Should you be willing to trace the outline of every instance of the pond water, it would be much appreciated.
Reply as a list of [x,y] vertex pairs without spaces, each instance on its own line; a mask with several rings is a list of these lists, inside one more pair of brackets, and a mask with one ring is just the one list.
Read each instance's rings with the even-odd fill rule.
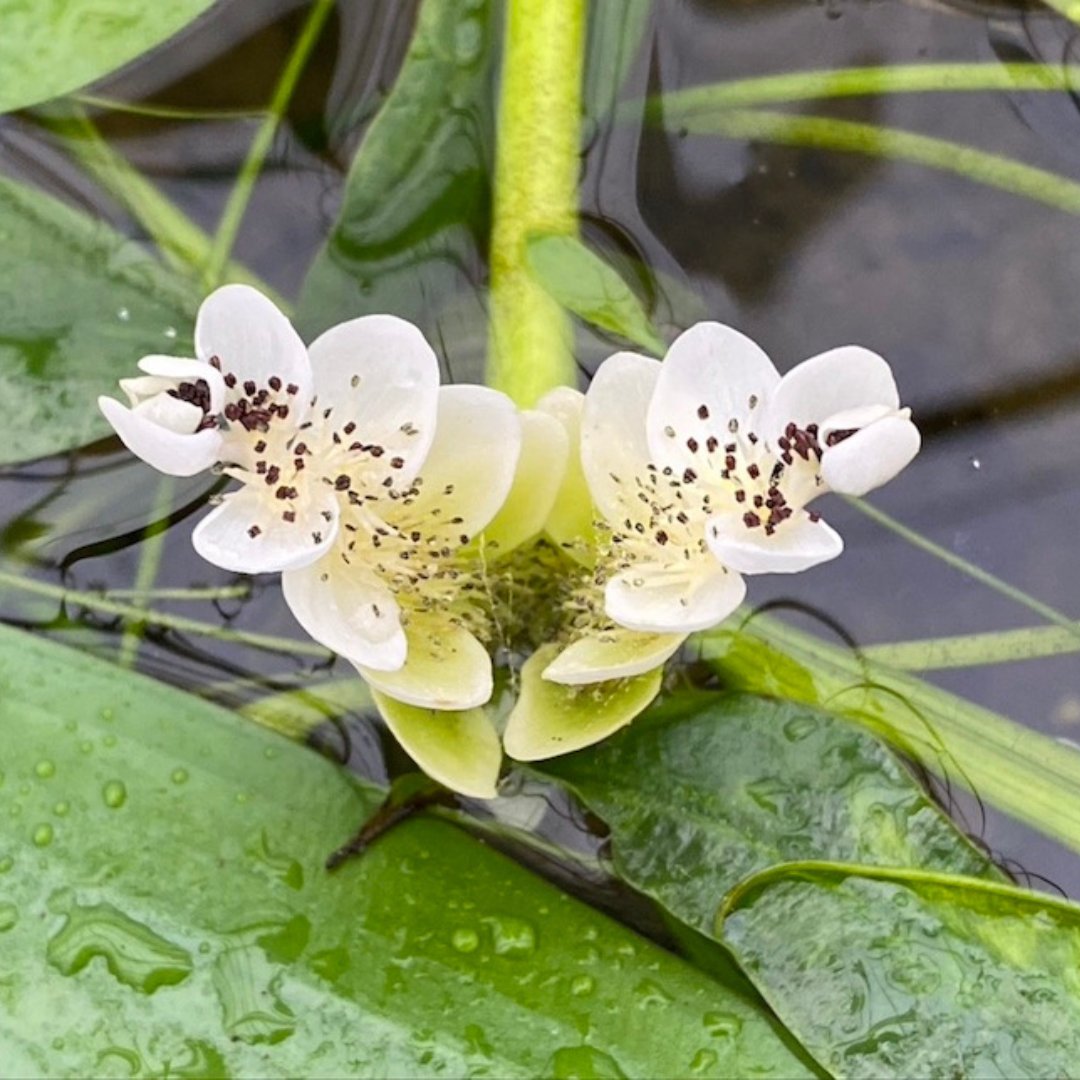
[[[889,358],[926,439],[921,457],[872,502],[919,533],[1067,614],[1080,613],[1080,577],[1073,562],[1080,528],[1080,484],[1071,458],[1080,430],[1080,216],[947,172],[879,157],[647,127],[637,103],[649,93],[793,70],[901,63],[1080,59],[1070,23],[1026,4],[887,0],[656,0],[627,63],[616,110],[599,108],[588,118],[581,170],[585,237],[639,286],[665,336],[705,316],[733,324],[760,342],[783,369],[834,345],[860,342]],[[306,14],[303,2],[223,2],[166,48],[93,89],[96,96],[133,106],[90,110],[104,139],[207,231],[213,232]],[[0,472],[0,535],[7,567],[73,589],[224,586],[240,580],[197,559],[189,535],[207,491],[205,478],[166,482],[108,439],[82,452]],[[237,235],[233,255],[288,299],[295,299],[335,224],[350,159],[402,62],[416,7],[401,0],[344,1],[331,18],[297,84]],[[791,619],[837,641],[837,631],[861,645],[1034,625],[1038,617],[833,499],[829,516],[848,542],[845,556],[792,579],[755,578],[751,604],[787,603]],[[482,228],[493,103],[466,107],[460,135],[475,164],[450,248],[438,251],[422,220],[394,234],[370,261],[372,281],[355,295],[355,310],[391,310],[420,322],[455,378],[478,378],[484,348]],[[150,627],[137,643],[112,615],[6,589],[0,595],[3,619],[107,656],[127,650],[147,673],[234,705],[266,692],[350,674],[312,658]],[[1069,176],[1080,176],[1080,111],[1073,93],[996,92],[864,96],[785,107],[949,139]],[[1073,656],[930,674],[931,681],[1059,739],[1080,741],[1080,670]],[[0,119],[1,167],[142,240],[145,236],[120,202],[86,174],[35,114]],[[950,805],[1004,862],[1080,897],[1080,869],[1074,855],[955,791]],[[155,608],[243,631],[302,639],[273,580],[256,580],[249,595],[203,602],[155,600]],[[358,713],[339,729],[327,724],[313,740],[375,776],[406,764]],[[579,329],[582,380],[619,343]],[[493,30],[477,21],[477,39],[456,45],[480,51]],[[144,539],[147,526],[168,526],[159,545]],[[410,192],[384,192],[390,210]],[[302,330],[319,330],[316,304]]]

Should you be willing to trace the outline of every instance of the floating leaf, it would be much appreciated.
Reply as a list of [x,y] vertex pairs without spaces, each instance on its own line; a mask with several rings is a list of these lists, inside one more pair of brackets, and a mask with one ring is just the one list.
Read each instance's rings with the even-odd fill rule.
[[111,431],[95,405],[98,394],[117,393],[117,378],[131,374],[139,356],[153,352],[191,354],[190,334],[199,297],[195,288],[106,225],[20,183],[0,178],[0,395],[5,403],[4,439],[0,451],[0,465],[21,462],[81,446]]
[[617,272],[574,236],[545,235],[532,238],[528,241],[527,256],[531,271],[547,292],[566,308],[590,324],[641,346],[656,355],[662,356],[666,348],[637,297]]
[[157,0],[33,0],[0,0],[0,70],[5,74],[0,87],[0,112],[9,112],[73,91],[102,77],[165,41],[211,7],[215,0],[173,0],[164,4]]
[[[445,822],[419,818],[382,837],[365,856],[329,876],[321,862],[372,810],[380,797],[314,753],[179,690],[8,628],[0,628],[0,940],[0,1060],[9,1075],[352,1076],[577,1075],[809,1075],[758,1009],[680,960],[569,897]],[[707,1019],[714,1011],[732,1017],[734,1028],[711,1033]]]
[[801,859],[828,859],[931,868],[973,875],[996,875],[990,863],[954,827],[886,748],[858,728],[808,706],[742,695],[680,696],[638,720],[630,728],[588,752],[542,763],[540,772],[570,787],[611,829],[614,860],[619,876],[660,902],[678,918],[709,934],[722,898],[743,879],[774,864]]
[[1002,884],[938,875],[822,863],[781,866],[750,879],[732,899],[718,929],[754,982],[808,1049],[836,1075],[848,1077],[989,1077],[1036,1078],[1074,1076],[1080,1051],[1080,907]]

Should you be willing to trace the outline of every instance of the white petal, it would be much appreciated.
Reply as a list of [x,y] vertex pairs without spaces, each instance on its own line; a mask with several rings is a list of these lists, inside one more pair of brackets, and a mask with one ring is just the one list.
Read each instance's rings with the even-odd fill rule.
[[357,664],[360,674],[374,689],[405,703],[423,708],[443,710],[466,710],[479,707],[490,699],[493,687],[491,660],[482,644],[468,631],[415,613],[406,628],[408,646],[405,666],[394,672],[379,671]]
[[772,536],[767,536],[762,527],[747,528],[739,515],[725,514],[714,517],[706,524],[706,540],[711,551],[721,563],[742,574],[773,573],[796,573],[834,558],[843,550],[843,538],[822,520],[814,521],[806,512],[799,512],[779,525]]
[[210,390],[210,412],[219,412],[224,405],[225,389],[222,373],[204,361],[155,354],[142,357],[137,366],[148,375],[167,379],[174,383],[178,381],[206,381]]
[[315,640],[354,663],[380,670],[398,670],[405,663],[407,646],[398,606],[392,595],[381,583],[350,568],[335,554],[315,563],[285,572],[282,579],[284,597],[295,618]]
[[383,462],[401,457],[405,466],[395,471],[395,479],[408,483],[422,466],[435,434],[439,373],[437,357],[419,329],[407,321],[388,315],[368,315],[330,328],[311,344],[309,351],[319,403],[322,408],[332,407],[339,422],[356,422],[358,440],[384,448]]
[[574,641],[557,656],[542,672],[542,678],[565,685],[581,685],[639,675],[662,666],[678,649],[685,640],[684,634],[646,634],[619,628],[602,634],[591,633]]
[[714,322],[700,322],[682,334],[672,345],[665,359],[647,415],[648,442],[654,463],[681,470],[695,466],[700,459],[690,445],[704,446],[711,435],[726,443],[730,437],[729,423],[734,420],[742,427],[753,427],[753,417],[781,380],[767,354],[749,338],[730,327]]
[[215,428],[187,434],[176,432],[160,426],[149,419],[140,416],[116,400],[103,396],[98,398],[98,406],[127,448],[151,466],[168,475],[185,477],[194,475],[210,467],[218,460],[222,437]]
[[281,517],[282,504],[250,485],[224,496],[224,503],[202,520],[193,532],[192,539],[196,551],[209,562],[226,570],[248,574],[278,572],[305,566],[317,560],[332,546],[338,530],[338,509],[332,490],[313,489],[312,495],[321,501],[297,506],[295,522],[286,522]]
[[537,404],[537,410],[556,418],[566,434],[568,446],[567,463],[557,495],[546,520],[545,531],[552,541],[577,560],[590,565],[596,541],[594,528],[596,513],[583,470],[581,455],[581,429],[585,398],[579,391],[566,387],[560,387],[548,393]]
[[402,746],[427,775],[458,793],[475,798],[494,799],[502,755],[500,740],[491,721],[482,710],[444,711],[420,708],[403,703],[389,696],[375,692],[373,698],[384,721]]
[[160,393],[138,403],[132,411],[137,416],[171,432],[183,435],[196,434],[204,416],[203,410],[194,404],[173,397],[166,393]]
[[920,449],[921,439],[918,430],[910,420],[898,415],[893,415],[874,423],[825,451],[821,464],[821,474],[825,482],[833,491],[859,497],[889,481],[911,462]]
[[386,516],[400,525],[403,514],[422,523],[426,532],[441,531],[457,544],[461,535],[473,537],[491,522],[511,491],[522,440],[521,421],[515,405],[505,395],[484,386],[461,385],[442,387],[438,393],[438,413],[435,438],[420,473],[420,493],[411,507],[391,503]]
[[831,350],[801,362],[783,377],[768,407],[768,416],[763,425],[767,437],[774,438],[782,433],[788,423],[793,422],[802,428],[811,423],[821,424],[838,413],[868,405],[886,406],[891,410],[899,407],[899,394],[889,365],[882,357],[860,346],[846,346]]
[[503,741],[508,754],[520,761],[542,760],[578,750],[598,742],[628,724],[654,700],[661,687],[662,672],[659,667],[635,677],[582,686],[566,686],[542,678],[541,674],[555,659],[559,647],[546,644],[536,651],[522,667],[519,698],[508,719]]
[[529,410],[520,414],[522,446],[511,490],[501,508],[483,532],[485,545],[491,557],[498,558],[535,537],[544,529],[563,480],[569,454],[569,443],[566,432],[557,419],[541,411]]
[[649,633],[684,634],[713,627],[734,611],[745,595],[745,585],[739,574],[711,564],[689,570],[681,564],[643,564],[619,573],[605,586],[605,609],[608,616],[622,627]]
[[611,356],[600,365],[586,394],[581,426],[581,457],[584,474],[593,501],[604,517],[613,522],[621,522],[628,512],[640,513],[635,495],[635,478],[644,475],[651,459],[646,436],[645,419],[661,368],[660,361],[624,351]]
[[199,309],[195,330],[196,354],[201,361],[209,363],[212,357],[218,357],[222,372],[234,374],[240,383],[250,379],[263,388],[271,377],[279,377],[284,385],[293,384],[299,388],[293,399],[292,413],[295,418],[305,410],[312,396],[311,367],[304,344],[289,321],[270,300],[255,289],[245,285],[233,284],[221,287],[209,295]]

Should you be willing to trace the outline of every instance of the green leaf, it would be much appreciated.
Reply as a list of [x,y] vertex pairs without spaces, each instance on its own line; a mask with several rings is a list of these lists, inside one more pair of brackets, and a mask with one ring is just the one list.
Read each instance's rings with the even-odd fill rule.
[[20,183],[0,178],[0,395],[5,403],[5,436],[0,451],[0,465],[21,462],[81,446],[111,431],[95,405],[98,394],[117,394],[116,379],[133,373],[137,359],[150,351],[191,355],[191,328],[199,297],[195,288],[104,224]]
[[[330,238],[308,273],[297,309],[297,325],[308,339],[335,323],[367,313],[388,311],[416,322],[432,341],[449,350],[459,379],[458,362],[478,372],[484,345],[482,332],[462,345],[462,328],[483,326],[484,316],[475,284],[486,235],[489,206],[488,180],[492,139],[491,78],[496,39],[491,0],[428,0],[421,6],[413,39],[395,84],[366,132],[349,171],[340,215]],[[442,309],[459,290],[473,295],[472,308],[458,321]]]
[[964,839],[908,773],[878,741],[848,723],[805,705],[741,695],[702,694],[677,697],[638,720],[632,727],[589,752],[545,763],[537,771],[570,787],[610,827],[616,870],[632,886],[654,897],[676,917],[709,934],[721,901],[741,880],[772,865],[799,859],[826,859],[928,868],[975,875],[996,875],[989,861]]
[[164,4],[156,0],[36,0],[31,5],[22,0],[0,0],[0,70],[5,74],[0,87],[0,112],[9,112],[71,92],[108,74],[168,39],[212,6],[214,0],[173,0]]
[[[0,726],[4,748],[0,796],[0,1059],[7,1074],[200,1077],[327,1075],[453,1076],[620,1075],[807,1075],[757,1010],[686,964],[545,883],[445,822],[417,818],[381,838],[365,857],[328,876],[321,862],[371,812],[379,798],[318,755],[178,690],[8,628],[0,628]],[[726,1030],[711,1035],[707,1018],[716,1011],[734,1018]]]
[[813,1054],[838,1075],[857,1077],[1061,1077],[1075,1075],[1080,1049],[1080,907],[1002,884],[938,875],[811,862],[778,867],[748,881],[732,900],[721,927],[723,938],[757,986]]
[[532,273],[548,293],[571,312],[600,329],[611,332],[662,357],[667,347],[652,325],[639,300],[617,272],[575,237],[563,235],[543,235],[530,238],[527,247],[527,259]]
[[337,719],[351,712],[363,711],[372,705],[372,696],[362,679],[349,677],[325,681],[311,688],[298,688],[267,695],[245,704],[239,710],[242,715],[288,738],[299,740],[323,723]]

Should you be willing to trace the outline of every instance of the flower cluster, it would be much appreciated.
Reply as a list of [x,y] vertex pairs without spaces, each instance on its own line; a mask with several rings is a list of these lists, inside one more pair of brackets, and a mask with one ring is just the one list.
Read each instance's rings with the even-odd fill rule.
[[[238,573],[281,572],[286,602],[308,634],[355,665],[392,732],[426,772],[461,793],[494,796],[503,750],[519,760],[535,760],[582,748],[629,723],[658,693],[662,668],[690,633],[722,623],[745,597],[744,574],[798,572],[839,555],[843,540],[808,504],[826,491],[860,496],[890,479],[914,458],[921,442],[884,359],[865,349],[845,346],[805,361],[781,377],[760,347],[728,326],[701,322],[677,338],[663,362],[622,352],[602,363],[586,395],[562,388],[524,412],[495,390],[477,386],[440,386],[437,357],[415,326],[388,315],[367,316],[339,325],[305,347],[287,319],[255,289],[231,284],[208,296],[197,317],[194,360],[151,355],[138,362],[142,376],[120,381],[129,405],[104,396],[98,404],[128,449],[164,473],[185,476],[213,468],[240,482],[194,530],[193,545],[208,562]],[[496,729],[493,655],[509,673],[513,704]]]

